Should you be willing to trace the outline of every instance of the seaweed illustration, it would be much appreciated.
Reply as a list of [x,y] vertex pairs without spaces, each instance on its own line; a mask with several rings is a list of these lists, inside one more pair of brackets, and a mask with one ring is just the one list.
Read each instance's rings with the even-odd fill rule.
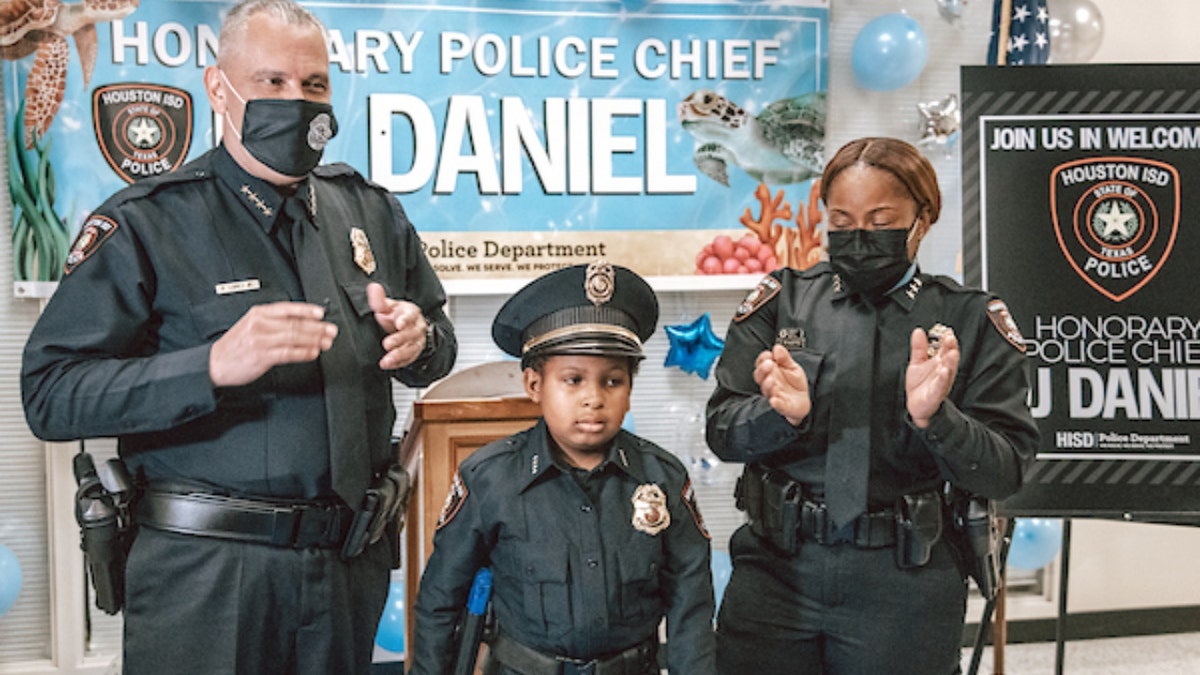
[[55,210],[56,182],[54,171],[49,158],[51,138],[37,138],[28,152],[15,140],[23,137],[25,103],[22,99],[8,135],[9,186],[14,208],[13,231],[14,281],[58,281],[62,275],[63,264],[70,246],[67,223]]

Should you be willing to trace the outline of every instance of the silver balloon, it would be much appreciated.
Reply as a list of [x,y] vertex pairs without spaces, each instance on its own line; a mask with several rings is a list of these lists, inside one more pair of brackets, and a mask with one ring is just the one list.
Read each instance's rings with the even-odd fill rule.
[[966,0],[936,0],[938,11],[941,17],[951,24],[955,24],[961,20],[962,14]]
[[919,146],[944,146],[948,149],[953,146],[959,135],[961,119],[961,114],[956,94],[951,93],[945,99],[918,103],[917,107],[921,117]]
[[1048,2],[1050,47],[1049,63],[1086,63],[1096,54],[1103,40],[1104,25],[1102,16],[1092,0],[1053,0]]

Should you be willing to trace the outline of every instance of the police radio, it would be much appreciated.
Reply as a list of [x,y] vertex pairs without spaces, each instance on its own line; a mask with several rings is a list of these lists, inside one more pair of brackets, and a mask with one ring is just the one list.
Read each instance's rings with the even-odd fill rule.
[[75,498],[75,517],[81,529],[81,547],[84,553],[88,575],[95,593],[96,606],[109,614],[115,614],[122,609],[124,601],[124,573],[130,533],[129,506],[133,493],[133,484],[119,459],[109,460],[104,466],[104,476],[98,473],[91,455],[81,449],[73,461],[73,470],[78,486]]

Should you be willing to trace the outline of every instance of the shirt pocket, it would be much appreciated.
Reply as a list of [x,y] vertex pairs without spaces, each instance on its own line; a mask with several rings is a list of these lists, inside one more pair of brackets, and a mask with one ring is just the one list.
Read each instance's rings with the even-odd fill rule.
[[525,614],[531,629],[550,637],[558,637],[572,630],[572,611],[569,584],[570,568],[566,548],[549,545],[543,545],[525,552],[523,563],[524,603]]
[[[353,315],[354,324],[351,329],[357,331],[356,341],[359,347],[358,356],[360,364],[363,368],[365,377],[381,375],[377,365],[384,354],[382,345],[383,331],[376,322],[367,298],[366,283],[358,282],[344,282],[340,285],[349,302],[349,310]],[[387,297],[393,297],[389,292]]]
[[223,335],[255,305],[287,300],[288,298],[281,294],[259,291],[214,296],[190,303],[189,309],[192,321],[201,342],[212,342]]
[[802,368],[807,378],[810,391],[815,391],[819,383],[825,357],[823,353],[816,352],[808,349],[793,349],[788,351],[795,362]]
[[665,605],[661,593],[661,576],[663,571],[664,557],[660,536],[651,536],[638,532],[631,540],[616,552],[620,579],[619,584],[620,611],[616,621],[628,624],[635,624],[660,615]]

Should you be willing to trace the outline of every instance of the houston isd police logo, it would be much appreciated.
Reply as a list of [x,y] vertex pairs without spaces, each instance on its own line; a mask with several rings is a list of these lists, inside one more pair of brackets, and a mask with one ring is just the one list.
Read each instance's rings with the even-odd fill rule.
[[138,179],[170,172],[183,163],[191,143],[193,110],[191,95],[185,90],[163,85],[140,83],[117,83],[96,88],[93,94],[93,116],[97,141],[103,155],[110,166],[124,180],[131,183]]
[[1158,273],[1171,253],[1178,231],[1180,211],[1180,183],[1178,170],[1169,164],[1155,160],[1127,157],[1104,157],[1071,161],[1058,166],[1051,172],[1050,202],[1055,234],[1063,253],[1075,272],[1091,287],[1112,301],[1120,302],[1136,293]]

